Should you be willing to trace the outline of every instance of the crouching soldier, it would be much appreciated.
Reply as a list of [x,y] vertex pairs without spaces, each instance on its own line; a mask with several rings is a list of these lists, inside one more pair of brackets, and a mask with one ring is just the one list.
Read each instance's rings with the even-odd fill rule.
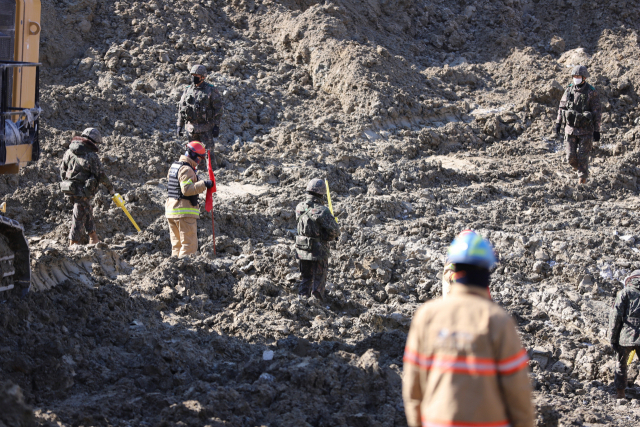
[[99,150],[98,145],[102,143],[101,133],[96,128],[86,128],[81,135],[73,138],[69,147],[64,156],[60,167],[61,189],[74,205],[71,227],[69,237],[70,245],[78,244],[84,232],[88,234],[90,244],[95,244],[100,241],[96,232],[96,228],[90,200],[94,197],[98,190],[99,183],[103,184],[111,195],[115,194],[113,186],[103,169],[100,160],[96,154]]
[[200,214],[198,199],[198,195],[214,185],[211,180],[198,180],[196,172],[197,166],[205,156],[206,151],[203,145],[197,141],[193,141],[188,144],[185,154],[180,157],[178,161],[172,164],[168,174],[168,197],[165,204],[165,215],[168,221],[172,248],[172,256],[182,257],[195,254],[198,248],[197,231],[197,220]]
[[340,234],[338,224],[328,208],[324,204],[324,196],[326,192],[326,185],[323,179],[313,179],[308,184],[306,188],[307,193],[306,200],[298,204],[296,208],[297,227],[296,246],[297,257],[300,261],[300,270],[302,278],[299,289],[299,295],[309,297],[312,293],[318,300],[323,300],[326,279],[328,272],[328,260],[330,253],[329,242],[337,239]]
[[617,361],[615,371],[614,382],[617,398],[625,398],[625,391],[627,384],[627,366],[629,355],[633,350],[640,351],[640,270],[635,270],[625,279],[624,288],[617,293],[616,299],[609,316],[609,334],[610,342],[617,355]]

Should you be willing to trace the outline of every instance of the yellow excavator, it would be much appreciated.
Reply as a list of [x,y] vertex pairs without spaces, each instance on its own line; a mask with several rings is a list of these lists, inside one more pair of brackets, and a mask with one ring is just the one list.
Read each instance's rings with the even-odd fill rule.
[[[40,154],[39,137],[39,118],[41,111],[39,107],[39,53],[41,4],[40,0],[0,0],[0,174],[15,174],[29,162],[37,160]],[[16,221],[0,214],[0,291],[10,291],[23,296],[29,291],[31,275],[30,268],[30,253],[23,226]],[[0,207],[1,214],[7,211],[3,203]]]

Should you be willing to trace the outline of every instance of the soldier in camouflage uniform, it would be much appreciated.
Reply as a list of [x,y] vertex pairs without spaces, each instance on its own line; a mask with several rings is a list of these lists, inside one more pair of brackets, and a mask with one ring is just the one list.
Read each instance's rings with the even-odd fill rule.
[[308,194],[305,201],[298,204],[296,208],[297,229],[296,244],[296,250],[297,256],[300,261],[300,269],[302,278],[299,288],[299,295],[309,297],[312,293],[318,300],[323,300],[325,284],[328,271],[328,260],[330,253],[329,242],[337,239],[340,234],[338,224],[328,208],[324,204],[324,195],[326,191],[325,181],[321,179],[313,179],[308,184],[306,190]]
[[624,288],[617,293],[616,299],[609,316],[609,336],[611,345],[617,353],[617,360],[615,372],[614,384],[616,388],[617,398],[624,398],[627,381],[627,360],[632,350],[636,350],[640,355],[640,270],[635,270],[625,279]]
[[558,135],[561,129],[562,123],[564,123],[565,147],[568,163],[578,172],[580,184],[586,183],[588,176],[588,163],[593,141],[600,141],[601,107],[598,94],[595,88],[585,81],[589,74],[585,66],[575,66],[572,70],[573,82],[566,89],[560,102],[554,133]]
[[206,74],[206,68],[202,65],[196,64],[191,69],[191,74],[193,78],[193,84],[186,87],[178,104],[177,136],[181,137],[186,128],[187,134],[187,142],[192,141],[199,141],[204,144],[206,148],[213,150],[214,146],[214,138],[218,138],[220,120],[223,112],[222,99],[217,89],[209,83],[205,82]]
[[115,194],[114,188],[105,172],[97,155],[102,138],[98,130],[94,128],[86,128],[79,137],[74,137],[60,165],[61,189],[74,205],[72,223],[69,238],[71,245],[78,244],[85,230],[89,237],[89,244],[95,244],[100,241],[97,235],[90,200],[97,192],[99,183],[103,184],[108,190],[111,195]]

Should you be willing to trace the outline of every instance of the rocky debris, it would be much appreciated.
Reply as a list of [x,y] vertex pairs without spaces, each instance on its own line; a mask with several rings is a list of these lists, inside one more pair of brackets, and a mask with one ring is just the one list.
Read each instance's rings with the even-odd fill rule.
[[19,386],[9,381],[4,381],[0,383],[0,406],[3,410],[0,414],[0,427],[30,427],[36,425],[35,418],[32,410],[25,402],[23,394]]
[[[627,405],[612,398],[613,355],[606,336],[607,312],[624,276],[640,266],[638,176],[638,9],[626,1],[579,6],[580,21],[593,23],[577,32],[562,23],[574,20],[577,4],[552,1],[398,2],[382,1],[157,1],[149,2],[82,0],[43,3],[41,159],[14,176],[0,176],[0,199],[8,204],[8,215],[24,224],[32,249],[34,291],[24,299],[0,299],[0,376],[20,386],[40,425],[405,425],[400,389],[403,346],[411,317],[422,302],[441,296],[441,276],[448,244],[461,229],[474,228],[493,242],[502,261],[492,276],[491,295],[516,318],[528,354],[538,410],[537,425],[627,425],[638,420],[637,361],[630,368]],[[164,211],[167,167],[182,153],[174,133],[175,107],[193,63],[202,63],[225,99],[225,113],[215,149],[218,192],[213,201],[217,257],[213,258],[211,214],[202,212],[198,225],[200,253],[194,260],[172,259]],[[97,126],[106,136],[99,155],[142,232],[138,234],[102,189],[92,202],[103,244],[69,250],[67,239],[71,206],[58,190],[58,164],[72,137],[87,126]],[[328,178],[342,236],[333,246],[326,301],[298,299],[296,289],[299,273],[292,249],[296,229],[294,209],[309,178]],[[589,183],[581,187],[563,158],[562,144],[549,138],[570,65],[586,63],[603,102],[602,140],[594,152]]]

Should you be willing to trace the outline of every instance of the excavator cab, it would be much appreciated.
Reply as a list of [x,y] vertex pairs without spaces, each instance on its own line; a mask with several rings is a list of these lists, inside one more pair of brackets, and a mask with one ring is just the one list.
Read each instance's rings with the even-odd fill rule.
[[[40,154],[39,135],[39,118],[41,111],[39,104],[39,53],[41,4],[40,0],[0,0],[0,174],[15,174],[30,161],[38,160]],[[31,275],[30,266],[30,253],[23,226],[18,222],[5,216],[5,204],[0,207],[0,276],[0,292],[9,291],[22,296],[29,292]]]

